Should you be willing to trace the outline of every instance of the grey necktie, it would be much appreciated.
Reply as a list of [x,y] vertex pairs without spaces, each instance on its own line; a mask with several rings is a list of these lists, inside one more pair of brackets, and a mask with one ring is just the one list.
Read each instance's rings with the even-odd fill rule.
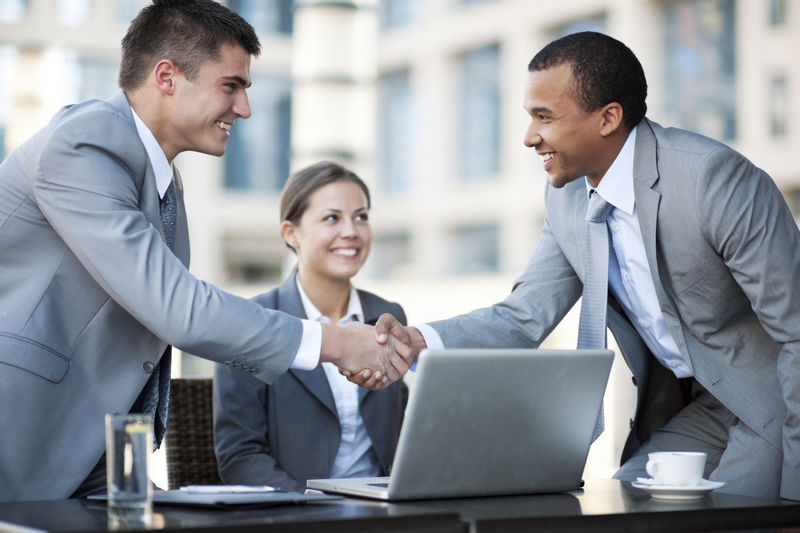
[[[171,346],[167,346],[162,358],[151,375],[144,389],[143,413],[152,416],[154,424],[154,447],[159,448],[166,430],[169,404],[169,398],[171,379]],[[172,251],[174,247],[175,225],[177,217],[177,204],[174,180],[169,186],[163,198],[160,203],[161,221],[166,244]]]
[[[605,201],[594,189],[591,194],[586,220],[587,253],[577,349],[603,349],[607,347],[606,324],[609,254],[609,238],[606,220],[614,206]],[[596,440],[604,430],[604,415],[602,405],[592,441]]]

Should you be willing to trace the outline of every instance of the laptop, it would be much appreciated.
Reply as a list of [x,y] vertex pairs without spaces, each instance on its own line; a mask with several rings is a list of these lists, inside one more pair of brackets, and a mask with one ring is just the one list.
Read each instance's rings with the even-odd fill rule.
[[384,500],[407,500],[563,492],[578,489],[599,413],[613,358],[613,352],[608,350],[567,350],[452,349],[448,350],[425,350],[420,354],[390,477],[307,480],[308,488],[324,492]]

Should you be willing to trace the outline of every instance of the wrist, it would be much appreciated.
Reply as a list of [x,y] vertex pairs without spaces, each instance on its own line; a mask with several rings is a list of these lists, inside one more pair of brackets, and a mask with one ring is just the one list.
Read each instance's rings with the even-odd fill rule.
[[421,332],[417,328],[413,327],[408,327],[407,330],[411,343],[411,347],[413,351],[414,355],[414,361],[417,360],[419,355],[422,350],[427,348],[427,344]]
[[321,324],[322,328],[322,338],[320,354],[320,363],[325,362],[330,362],[337,366],[340,366],[343,350],[339,347],[346,346],[346,341],[343,336],[348,332],[346,328],[337,327],[329,324]]

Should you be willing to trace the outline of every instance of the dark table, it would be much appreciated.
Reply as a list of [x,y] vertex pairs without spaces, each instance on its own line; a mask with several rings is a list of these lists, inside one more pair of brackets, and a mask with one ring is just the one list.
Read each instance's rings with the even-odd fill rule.
[[[654,500],[646,493],[632,487],[629,483],[612,480],[588,480],[584,489],[562,494],[419,501],[390,504],[357,499],[348,499],[336,502],[286,506],[246,511],[227,511],[155,506],[155,528],[174,531],[209,533],[219,531],[238,533],[263,532],[384,532],[443,533],[539,531],[576,532],[680,532],[774,530],[782,528],[800,528],[800,505],[790,502],[712,493],[697,501],[673,502]],[[109,531],[104,503],[81,500],[56,501],[9,503],[0,504],[0,531],[27,531],[13,527],[56,533]]]

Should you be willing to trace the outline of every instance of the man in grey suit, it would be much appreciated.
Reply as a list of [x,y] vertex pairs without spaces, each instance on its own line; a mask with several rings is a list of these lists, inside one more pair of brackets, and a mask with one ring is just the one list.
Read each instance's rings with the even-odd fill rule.
[[724,144],[686,131],[662,127],[645,118],[647,85],[642,67],[627,46],[605,35],[589,32],[566,36],[546,46],[531,62],[523,105],[531,120],[524,141],[540,155],[550,181],[545,191],[547,215],[541,238],[529,263],[504,302],[453,319],[406,329],[384,315],[377,331],[390,331],[418,353],[423,347],[537,347],[581,296],[587,276],[587,209],[593,193],[612,205],[609,216],[608,303],[591,312],[606,310],[607,320],[638,387],[638,406],[616,478],[630,480],[643,475],[648,452],[663,450],[707,451],[706,477],[727,483],[721,491],[771,498],[800,499],[800,233],[779,190],[768,175]]
[[181,179],[171,162],[181,152],[194,151],[221,156],[234,121],[251,116],[245,89],[251,84],[249,65],[261,49],[253,28],[234,12],[211,0],[156,0],[135,18],[124,40],[119,82],[123,91],[105,102],[93,101],[64,108],[42,129],[0,164],[0,428],[0,501],[57,499],[85,494],[104,487],[104,414],[144,412],[153,416],[158,444],[166,427],[169,391],[169,345],[232,366],[269,384],[291,367],[311,369],[323,360],[351,370],[372,369],[378,390],[407,371],[407,363],[389,347],[376,350],[374,329],[360,324],[344,328],[309,323],[223,292],[189,274],[189,245]]

